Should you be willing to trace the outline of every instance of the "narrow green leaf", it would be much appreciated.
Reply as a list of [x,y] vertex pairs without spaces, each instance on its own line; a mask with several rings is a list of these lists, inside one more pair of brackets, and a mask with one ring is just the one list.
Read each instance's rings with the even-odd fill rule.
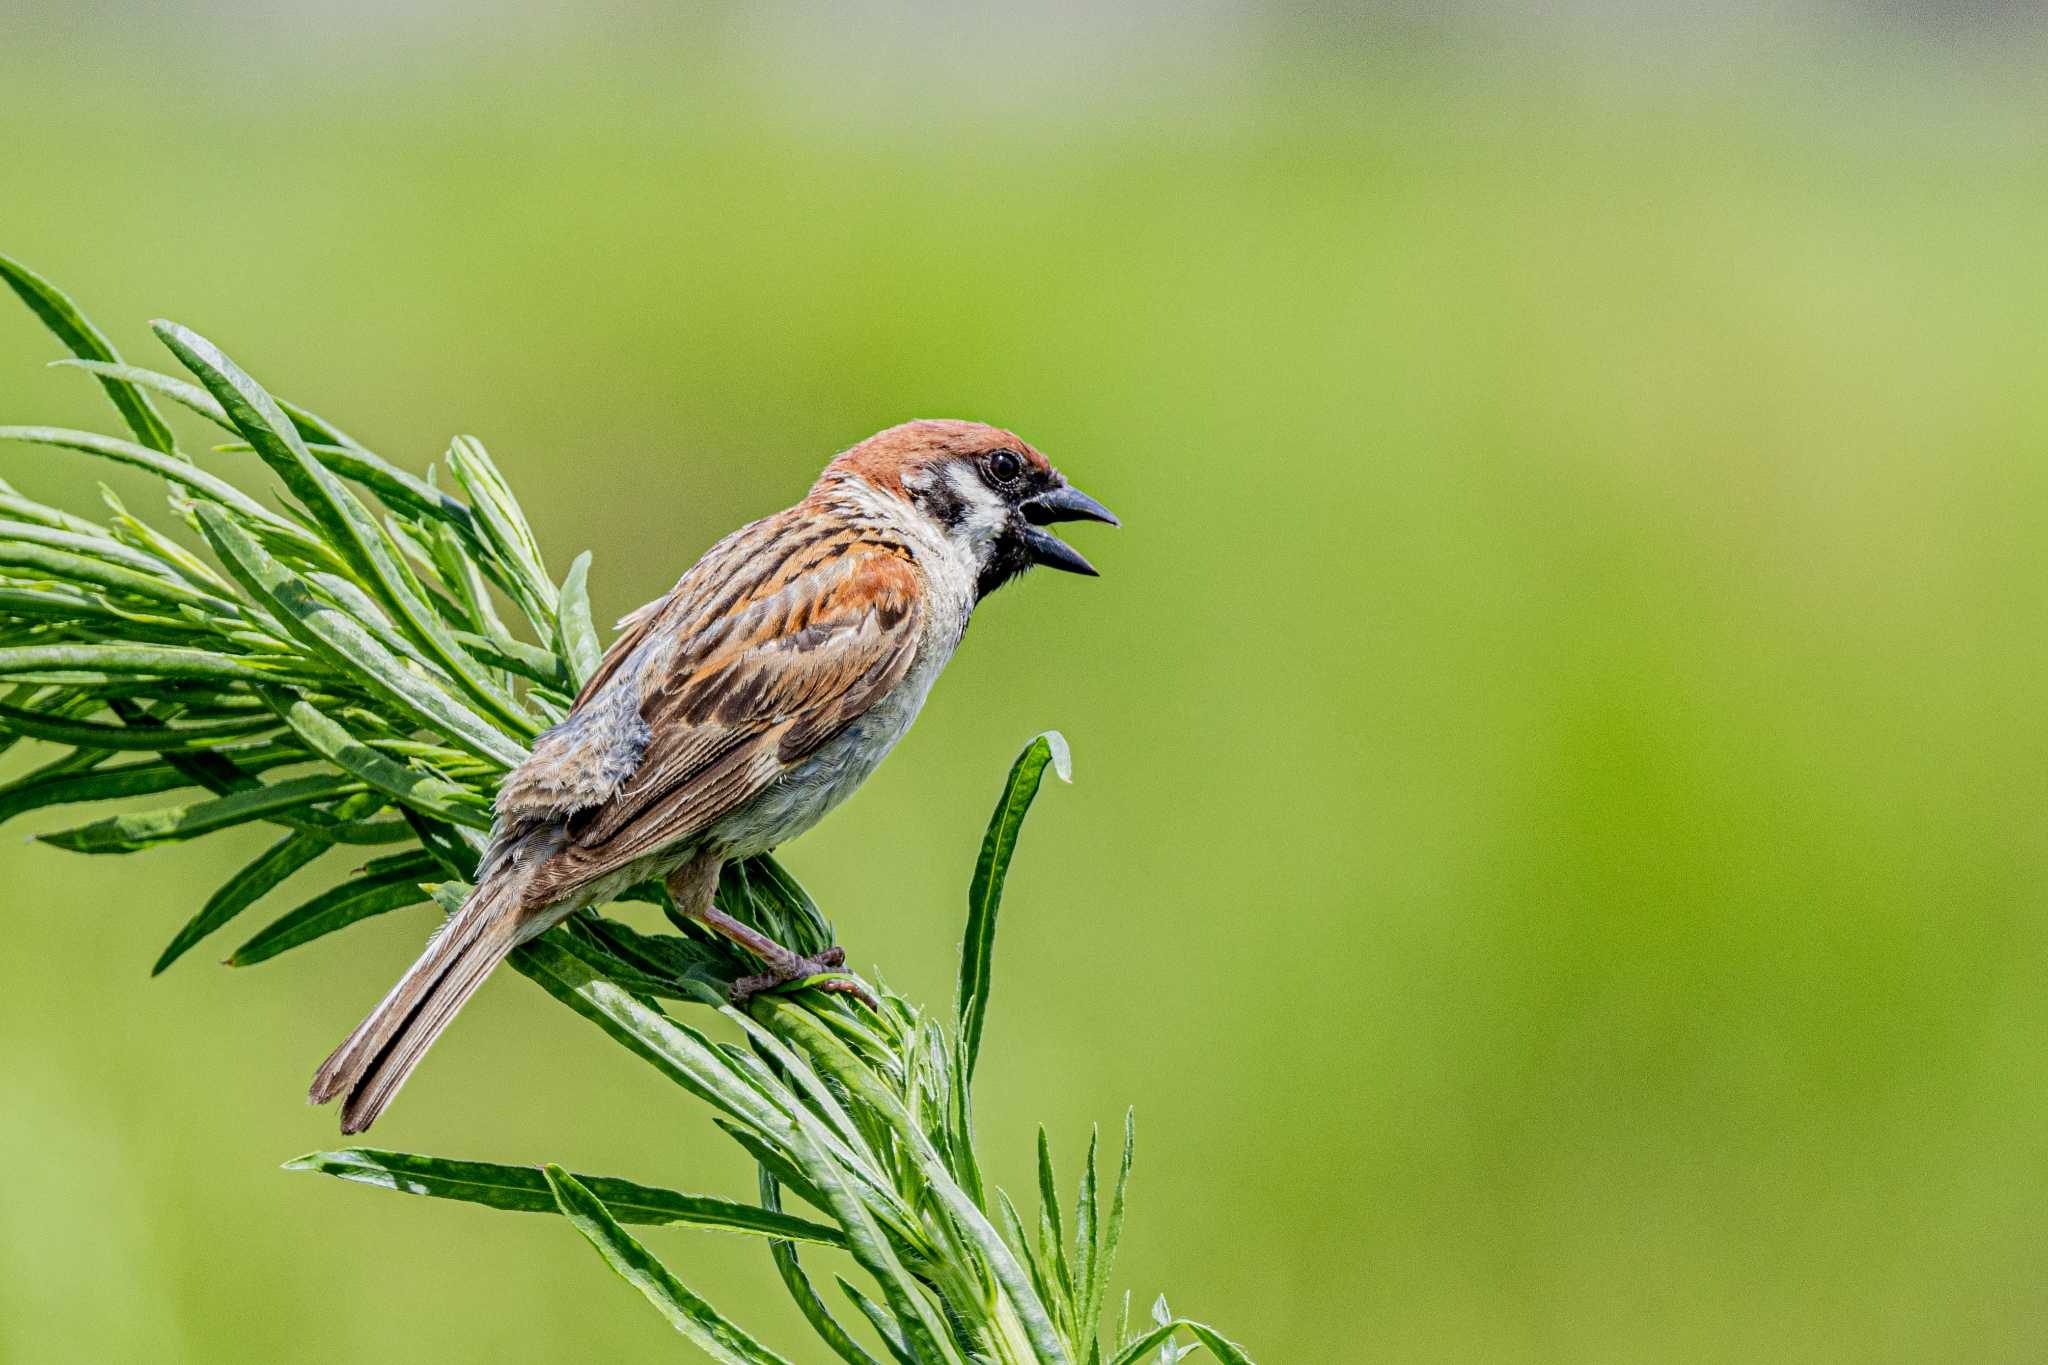
[[217,748],[224,740],[243,739],[280,728],[280,723],[270,715],[249,716],[203,724],[169,725],[150,731],[138,731],[127,726],[58,717],[0,703],[0,729],[51,742],[91,748],[156,751]]
[[568,664],[571,682],[578,688],[596,671],[603,652],[593,625],[587,587],[587,578],[592,553],[586,550],[576,557],[560,589],[557,618],[557,652]]
[[112,490],[102,483],[100,490],[102,500],[112,512],[108,532],[118,542],[154,559],[159,567],[155,571],[160,573],[167,569],[203,591],[223,600],[232,615],[241,613],[241,604],[225,600],[234,589],[193,552],[129,513]]
[[[793,1302],[816,1333],[846,1365],[880,1365],[844,1329],[825,1305],[802,1268],[794,1241],[778,1239],[770,1242],[771,1259]],[[759,1200],[766,1211],[779,1214],[781,1210],[779,1183],[767,1166],[758,1169]]]
[[[293,831],[231,877],[179,931],[154,964],[151,975],[160,974],[197,943],[227,923],[332,846],[333,841],[311,832]],[[373,810],[378,801],[367,793],[337,807],[337,814],[352,803],[366,803]],[[370,812],[360,807],[349,813],[349,818]]]
[[1205,1324],[1182,1318],[1172,1318],[1131,1340],[1112,1360],[1110,1365],[1135,1365],[1148,1352],[1167,1343],[1177,1332],[1185,1331],[1206,1347],[1221,1365],[1254,1365],[1243,1348]]
[[966,1082],[965,1050],[956,1034],[944,1040],[947,1095],[948,1156],[962,1185],[977,1207],[987,1211],[985,1183],[976,1150],[971,1089]]
[[362,444],[330,422],[303,406],[277,395],[275,399],[278,406],[290,419],[304,440],[310,443],[323,443],[376,459]]
[[401,803],[439,820],[482,830],[490,829],[492,821],[489,805],[478,793],[397,763],[361,742],[304,698],[288,699],[272,695],[278,713],[308,746],[337,766]]
[[[76,357],[90,361],[119,362],[120,357],[107,339],[58,288],[17,261],[0,254],[0,277]],[[174,450],[173,437],[145,393],[122,379],[101,375],[103,389],[139,440],[152,449],[168,454]]]
[[132,643],[194,644],[218,644],[218,636],[196,622],[145,613],[135,605],[116,607],[107,597],[52,582],[0,578],[0,612],[15,618],[63,623],[82,633],[117,633]]
[[22,495],[0,480],[0,514],[14,520],[30,522],[89,535],[105,535],[104,529],[87,520],[39,503]]
[[[507,1211],[555,1213],[558,1206],[545,1178],[538,1167],[455,1160],[418,1154],[371,1149],[355,1148],[312,1153],[286,1163],[284,1170],[315,1172],[378,1188],[476,1204]],[[751,1234],[829,1246],[843,1246],[844,1238],[832,1227],[765,1208],[712,1197],[688,1194],[620,1179],[579,1173],[575,1176],[621,1224],[678,1225]]]
[[113,541],[104,542],[91,554],[56,548],[49,543],[60,537],[83,540],[49,528],[38,528],[44,534],[33,539],[0,524],[0,574],[68,583],[88,583],[120,594],[164,604],[173,609],[187,608],[213,618],[234,621],[241,615],[235,604],[197,591],[163,574],[164,566],[152,564],[139,572],[132,562],[144,558]]
[[[389,508],[446,522],[474,539],[479,549],[486,548],[476,532],[473,515],[465,505],[412,474],[357,446],[323,441],[309,433],[296,421],[308,452],[323,466],[369,490]],[[214,448],[221,453],[256,453],[255,443],[246,440],[223,443]],[[230,431],[237,430],[231,421],[225,423]]]
[[552,689],[563,690],[570,686],[561,657],[550,651],[510,638],[493,638],[469,632],[457,632],[455,638],[460,645],[479,661]]
[[1206,1324],[1183,1318],[1182,1324],[1223,1365],[1254,1365],[1245,1349],[1237,1343],[1225,1337]]
[[824,1209],[828,1207],[822,1194],[817,1191],[784,1153],[770,1146],[754,1132],[723,1119],[713,1119],[714,1123],[745,1150],[754,1159],[761,1170],[815,1208]]
[[636,995],[656,999],[667,999],[703,1002],[718,998],[718,990],[708,982],[685,983],[651,971],[618,955],[591,935],[587,923],[573,916],[563,927],[562,946],[606,979]]
[[323,801],[362,792],[362,783],[343,777],[315,775],[258,786],[205,802],[144,812],[126,813],[72,829],[39,836],[40,841],[80,853],[127,853],[169,842],[186,840],[249,821],[263,819]]
[[888,1312],[844,1277],[835,1277],[842,1292],[869,1322],[891,1356],[900,1365],[924,1365],[924,1361],[918,1356],[898,1325]]
[[616,1273],[640,1291],[684,1337],[722,1365],[789,1365],[783,1358],[766,1348],[681,1284],[667,1268],[624,1230],[598,1197],[561,1167],[551,1164],[544,1168],[545,1178],[563,1215],[590,1241]]
[[238,489],[178,457],[126,441],[87,432],[40,426],[0,426],[0,440],[43,445],[91,454],[148,471],[207,500],[232,509],[251,520],[258,521],[311,552],[322,553],[318,542],[301,528],[259,504]]
[[766,1104],[749,1083],[733,1073],[730,1063],[696,1030],[676,1022],[605,979],[571,953],[555,930],[516,949],[510,959],[514,967],[662,1072],[665,1076],[723,1113],[751,1127],[771,1131],[785,1126],[781,1113]]
[[114,380],[156,393],[173,401],[230,432],[236,430],[218,403],[201,388],[183,379],[124,363],[76,358],[50,362],[55,366],[76,368],[97,376],[104,382]]
[[[960,1187],[919,1126],[914,1123],[898,1097],[879,1086],[862,1062],[807,1010],[784,997],[763,994],[753,1001],[754,1015],[801,1050],[817,1068],[853,1097],[861,1112],[886,1124],[920,1171],[925,1186],[957,1230],[983,1259],[1008,1302],[1037,1359],[1047,1365],[1065,1365],[1068,1360],[1049,1312],[1012,1250]],[[746,1017],[734,1010],[726,1010],[727,1017],[744,1022]]]
[[[444,905],[444,910],[451,913],[460,908],[461,899],[466,897],[473,881],[483,841],[475,832],[431,820],[410,809],[401,808],[401,814],[425,849],[433,856],[446,874],[461,885],[461,894],[453,905]],[[441,888],[436,887],[436,901],[440,901]]]
[[1045,768],[1051,763],[1062,780],[1072,780],[1066,741],[1057,731],[1049,731],[1033,739],[1015,760],[985,835],[970,888],[967,928],[963,944],[958,990],[958,1025],[965,1052],[964,1083],[972,1084],[992,986],[992,956],[1002,890],[1022,823],[1037,793]]
[[995,1200],[996,1211],[1003,1233],[1019,1258],[1039,1299],[1047,1304],[1055,1300],[1055,1288],[1051,1276],[1032,1245],[1032,1239],[1007,1192],[998,1187]]
[[506,770],[522,761],[525,751],[378,641],[357,619],[315,594],[308,582],[271,556],[225,514],[214,508],[198,508],[200,528],[231,574],[245,589],[266,603],[284,626],[319,651],[325,659],[397,705],[422,725]]
[[1092,1347],[1097,1337],[1101,1304],[1099,1290],[1095,1282],[1095,1265],[1100,1249],[1099,1211],[1097,1193],[1097,1163],[1099,1131],[1091,1124],[1090,1138],[1079,1184],[1075,1207],[1074,1272],[1076,1345],[1085,1343]]
[[529,742],[540,729],[529,714],[456,645],[382,527],[328,469],[312,456],[295,428],[267,392],[208,340],[176,324],[160,321],[152,325],[160,337],[214,395],[257,452],[319,524],[363,582],[391,610],[399,627],[481,710],[482,715],[508,734]]
[[66,644],[0,648],[0,677],[75,675],[82,683],[120,676],[278,683],[312,679],[291,661],[254,656],[231,656],[204,650],[174,646],[138,646],[111,644]]
[[138,763],[81,772],[40,770],[0,787],[0,822],[42,807],[156,794],[191,786],[191,780],[165,763]]
[[253,965],[374,916],[420,904],[432,898],[421,883],[439,873],[438,862],[422,851],[394,855],[391,866],[331,888],[278,918],[241,945],[226,959],[227,965],[238,967]]
[[471,436],[457,436],[447,452],[447,467],[467,498],[481,532],[504,571],[503,584],[543,639],[553,638],[557,608],[557,592],[546,572],[537,542],[515,497],[481,443]]
[[1064,1232],[1060,1212],[1060,1200],[1048,1136],[1044,1127],[1039,1125],[1037,1148],[1037,1169],[1040,1199],[1039,1254],[1048,1269],[1053,1291],[1047,1305],[1072,1336],[1073,1325],[1073,1278],[1067,1260]]
[[741,1124],[756,1131],[778,1133],[827,1210],[847,1234],[851,1254],[877,1280],[920,1349],[936,1362],[961,1361],[876,1219],[890,1215],[891,1192],[857,1167],[858,1157],[844,1149],[807,1106],[786,1095],[771,1101],[728,1057],[695,1030],[674,1021],[596,973],[558,942],[559,929],[517,948],[510,959],[513,966],[674,1081]]
[[[1134,1110],[1127,1110],[1125,1121],[1122,1151],[1109,1212],[1102,1230],[1101,1247],[1093,1266],[1091,1298],[1098,1307],[1104,1300],[1118,1251],[1126,1212],[1126,1197],[1134,1150],[1135,1133]],[[1124,1301],[1124,1313],[1128,1316],[1129,1296],[1127,1292]],[[1120,1324],[1117,1338],[1121,1342],[1125,1328]]]

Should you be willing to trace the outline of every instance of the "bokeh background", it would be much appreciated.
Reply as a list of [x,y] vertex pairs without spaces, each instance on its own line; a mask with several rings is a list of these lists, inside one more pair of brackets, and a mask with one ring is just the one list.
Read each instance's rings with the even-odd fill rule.
[[[992,600],[915,733],[856,801],[786,854],[865,962],[915,998],[945,1002],[977,835],[1014,750],[1047,725],[1071,736],[1077,783],[1048,791],[1027,830],[1005,917],[980,1116],[1000,1174],[1021,1189],[1038,1120],[1067,1157],[1135,1104],[1141,1143],[1120,1284],[1220,1324],[1266,1362],[2025,1361],[2048,1355],[2048,695],[2048,92],[2043,29],[2017,7],[1952,4],[1189,6],[150,5],[9,5],[0,55],[0,244],[69,288],[135,360],[163,363],[143,322],[169,315],[217,338],[261,379],[420,467],[458,430],[482,436],[524,496],[557,571],[588,545],[606,619],[658,593],[719,533],[791,500],[833,450],[907,415],[972,415],[1016,426],[1125,517],[1127,530],[1075,533],[1103,579],[1034,578]],[[196,953],[151,982],[156,950],[262,835],[96,861],[26,844],[8,830],[0,982],[0,1357],[27,1362],[655,1360],[688,1349],[561,1224],[391,1196],[276,1169],[335,1134],[299,1097],[310,1068],[413,954],[432,912],[405,912],[243,973]],[[749,1174],[688,1101],[511,976],[484,992],[376,1135],[383,1144],[744,1193]],[[757,1244],[668,1230],[649,1240],[709,1296],[787,1351],[808,1350]],[[109,427],[97,391],[4,299],[0,419]],[[34,495],[86,502],[106,469],[14,447],[0,473]]]

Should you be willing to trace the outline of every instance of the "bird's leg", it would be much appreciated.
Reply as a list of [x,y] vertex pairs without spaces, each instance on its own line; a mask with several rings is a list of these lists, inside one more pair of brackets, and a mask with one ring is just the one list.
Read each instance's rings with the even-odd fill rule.
[[704,853],[669,875],[665,883],[679,911],[761,960],[767,971],[735,980],[729,993],[734,1004],[743,1005],[756,994],[795,982],[809,982],[824,991],[854,996],[875,1010],[880,1005],[864,983],[844,971],[845,951],[835,946],[807,958],[716,908],[715,893],[723,858]]

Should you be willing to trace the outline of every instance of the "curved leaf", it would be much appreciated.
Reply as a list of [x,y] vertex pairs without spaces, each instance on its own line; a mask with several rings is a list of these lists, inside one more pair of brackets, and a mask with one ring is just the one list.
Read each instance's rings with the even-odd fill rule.
[[[120,357],[111,344],[58,288],[19,262],[0,254],[0,276],[73,354],[83,360],[119,363]],[[169,454],[175,449],[172,435],[144,392],[119,377],[100,375],[102,386],[137,438],[150,448]]]
[[226,959],[227,965],[238,967],[253,965],[368,918],[423,903],[432,898],[422,882],[438,873],[439,864],[423,850],[392,855],[381,867],[325,892],[281,916],[242,944]]
[[784,1358],[766,1348],[682,1285],[662,1263],[631,1237],[590,1190],[558,1165],[545,1166],[544,1175],[562,1214],[590,1241],[616,1273],[641,1292],[670,1321],[677,1331],[722,1365],[790,1365]]
[[963,1083],[971,1084],[985,1022],[992,982],[992,956],[1002,891],[1022,823],[1038,791],[1045,769],[1050,763],[1062,781],[1071,781],[1071,762],[1066,741],[1057,731],[1048,731],[1033,739],[1015,760],[984,837],[968,897],[969,909],[958,983],[958,1025],[964,1054]]
[[81,747],[126,750],[167,751],[216,748],[225,740],[251,738],[260,733],[280,729],[280,722],[271,715],[255,715],[201,724],[168,725],[152,730],[61,717],[0,703],[0,731]]
[[[556,1213],[559,1207],[539,1167],[468,1161],[374,1149],[354,1148],[312,1153],[285,1164],[285,1170],[318,1172],[353,1182],[405,1193],[466,1202],[506,1211]],[[844,1238],[832,1227],[770,1209],[607,1177],[579,1174],[575,1177],[623,1224],[687,1226],[752,1234],[829,1246],[843,1246]]]
[[185,380],[137,366],[117,362],[86,359],[69,359],[51,362],[55,366],[79,369],[99,377],[104,382],[114,380],[156,393],[173,401],[230,432],[236,430],[218,403],[201,388]]
[[518,765],[526,752],[495,728],[486,724],[448,691],[396,656],[353,616],[318,596],[308,582],[266,552],[251,536],[218,509],[198,507],[199,526],[233,577],[248,591],[266,603],[286,629],[316,648],[325,659],[405,710],[414,720],[503,769]]
[[[162,973],[188,950],[333,846],[333,841],[308,831],[297,831],[290,834],[232,876],[178,932],[153,965],[151,975]],[[368,812],[359,809],[349,813],[351,817]],[[375,802],[367,796],[351,800]],[[336,809],[339,816],[350,802]]]
[[557,652],[567,662],[572,683],[577,689],[596,671],[603,652],[594,628],[587,588],[587,577],[592,555],[586,550],[576,557],[560,589],[557,618]]
[[364,784],[347,777],[315,775],[247,788],[206,802],[151,811],[126,813],[72,829],[39,836],[40,841],[80,853],[128,853],[164,843],[186,840],[249,821],[268,818],[320,802],[361,792]]
[[488,830],[492,822],[489,806],[480,794],[394,761],[366,745],[308,701],[300,698],[277,701],[278,712],[309,748],[399,803],[446,822]]
[[382,528],[332,472],[314,458],[273,397],[208,340],[177,324],[160,321],[152,325],[163,341],[219,401],[258,454],[313,517],[347,563],[392,612],[399,627],[504,733],[530,741],[540,730],[533,718],[455,643]]

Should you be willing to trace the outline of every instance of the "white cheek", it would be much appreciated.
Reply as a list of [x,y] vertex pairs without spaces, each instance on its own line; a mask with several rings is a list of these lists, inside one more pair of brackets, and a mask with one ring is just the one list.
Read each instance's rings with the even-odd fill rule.
[[947,470],[946,476],[954,492],[968,509],[957,534],[978,547],[991,543],[1005,530],[1010,518],[1010,507],[971,470],[956,465]]

